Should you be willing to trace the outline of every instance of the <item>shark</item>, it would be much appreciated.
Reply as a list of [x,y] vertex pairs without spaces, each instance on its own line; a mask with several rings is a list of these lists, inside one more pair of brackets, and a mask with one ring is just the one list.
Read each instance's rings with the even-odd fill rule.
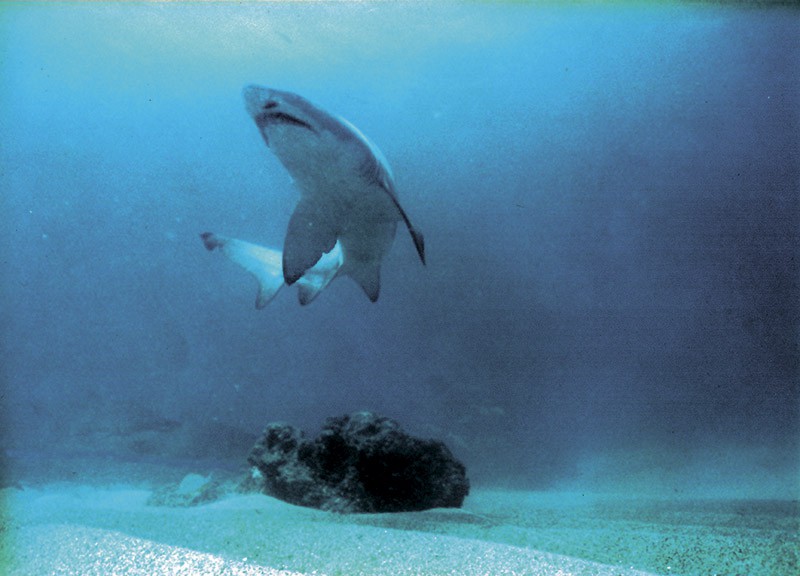
[[247,85],[242,92],[247,112],[254,121],[266,145],[288,171],[300,193],[300,198],[290,218],[284,241],[281,264],[284,284],[291,285],[303,279],[325,256],[340,252],[341,261],[335,275],[348,275],[362,288],[371,302],[379,298],[381,264],[394,239],[398,222],[403,222],[408,231],[421,261],[425,264],[424,235],[414,227],[399,201],[391,168],[380,150],[352,124],[343,118],[329,113],[297,94],[257,85]]
[[[257,309],[262,309],[272,301],[284,284],[282,269],[282,254],[280,250],[245,241],[208,232],[199,235],[208,251],[218,250],[231,261],[238,265],[254,276],[258,284],[258,290],[255,305]],[[337,242],[330,251],[325,254],[297,280],[299,302],[303,305],[309,304],[333,279],[343,264],[343,254],[341,245]]]

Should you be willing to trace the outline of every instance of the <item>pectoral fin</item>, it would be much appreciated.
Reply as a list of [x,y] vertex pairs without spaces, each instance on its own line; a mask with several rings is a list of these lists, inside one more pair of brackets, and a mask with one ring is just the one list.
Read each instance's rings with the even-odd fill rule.
[[371,302],[377,302],[380,290],[380,262],[376,261],[368,262],[364,263],[352,261],[347,261],[347,274],[359,284],[367,295]]
[[303,198],[298,204],[290,219],[284,244],[283,257],[283,274],[286,284],[291,285],[299,279],[321,259],[322,255],[332,250],[337,240],[337,231],[330,215],[330,211],[316,202]]

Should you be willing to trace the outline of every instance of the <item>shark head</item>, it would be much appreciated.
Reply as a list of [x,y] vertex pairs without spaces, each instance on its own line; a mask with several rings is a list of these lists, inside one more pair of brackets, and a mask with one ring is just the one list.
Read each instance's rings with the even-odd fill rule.
[[340,138],[345,138],[350,136],[342,127],[338,120],[300,96],[293,93],[256,85],[248,85],[243,90],[246,110],[256,123],[267,145],[271,147],[270,142],[275,139],[289,140],[304,136],[314,135],[318,136],[327,131]]

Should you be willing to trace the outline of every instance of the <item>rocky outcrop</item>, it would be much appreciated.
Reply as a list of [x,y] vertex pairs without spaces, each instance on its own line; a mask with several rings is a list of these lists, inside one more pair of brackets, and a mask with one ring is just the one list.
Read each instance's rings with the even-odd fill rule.
[[388,512],[415,511],[441,507],[460,507],[469,490],[465,469],[442,442],[416,438],[406,434],[394,420],[367,412],[328,419],[318,437],[313,440],[306,439],[303,432],[288,424],[272,423],[267,426],[262,437],[251,450],[248,461],[253,467],[252,475],[248,482],[251,487],[293,504],[340,512]]

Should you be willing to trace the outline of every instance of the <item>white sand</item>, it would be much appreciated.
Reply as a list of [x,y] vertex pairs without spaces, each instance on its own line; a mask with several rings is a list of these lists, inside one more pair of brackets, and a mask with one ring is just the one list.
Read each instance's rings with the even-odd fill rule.
[[298,573],[275,570],[254,565],[225,559],[214,555],[128,536],[118,532],[77,525],[45,525],[26,526],[13,532],[14,558],[9,566],[5,566],[3,574],[24,576],[54,574],[69,576],[139,575],[143,576],[166,575],[227,574],[241,576],[291,576]]
[[7,574],[34,576],[40,574],[120,575],[157,574],[231,574],[424,575],[606,575],[625,576],[644,573],[629,568],[609,566],[496,541],[500,527],[491,517],[493,501],[501,503],[501,509],[515,509],[521,515],[519,493],[476,495],[481,514],[454,510],[441,510],[399,515],[337,515],[288,505],[265,496],[234,496],[208,505],[191,508],[152,507],[146,504],[149,492],[123,487],[98,489],[85,486],[63,484],[34,489],[8,489],[3,492],[4,523],[2,560]]

